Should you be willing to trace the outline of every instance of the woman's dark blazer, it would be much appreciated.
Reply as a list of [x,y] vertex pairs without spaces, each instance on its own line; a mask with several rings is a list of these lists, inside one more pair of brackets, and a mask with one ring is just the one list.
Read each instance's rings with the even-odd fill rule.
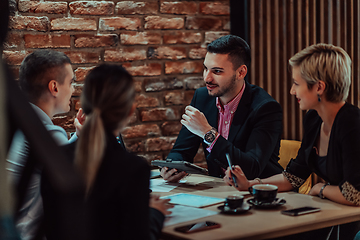
[[[86,218],[86,229],[89,239],[155,239],[159,237],[164,219],[164,215],[158,211],[154,209],[149,210],[149,190],[150,168],[146,160],[128,152],[120,145],[112,134],[107,134],[107,140],[104,158],[98,171],[97,176],[86,202],[83,194],[83,199]],[[56,197],[47,184],[42,184],[46,186],[42,191],[45,218],[52,218],[52,215],[56,210],[51,202],[56,201]],[[75,144],[64,147],[72,160],[74,154]],[[150,210],[152,215],[152,226],[149,225],[149,216]],[[47,238],[50,239],[57,239],[55,235],[51,235],[56,238]]]
[[319,137],[322,120],[315,110],[311,110],[305,115],[303,123],[304,125],[304,134],[301,147],[296,158],[290,161],[286,169],[285,175],[295,188],[301,186],[313,171],[332,185],[338,185],[342,193],[347,200],[353,203],[360,204],[360,114],[360,110],[356,107],[346,102],[345,105],[340,109],[335,118],[331,131],[326,159],[326,175],[321,174],[317,169],[315,162],[317,159],[313,153],[313,149],[315,142]]
[[[282,110],[280,104],[269,95],[266,91],[259,87],[245,82],[246,86],[242,97],[233,118],[230,129],[228,140],[220,136],[214,145],[210,154],[206,151],[207,146],[203,141],[203,139],[193,134],[183,126],[173,147],[167,158],[175,160],[180,160],[192,162],[194,157],[198,150],[200,144],[202,144],[205,154],[210,175],[218,177],[222,177],[224,173],[221,168],[227,168],[228,164],[224,154],[229,153],[234,165],[240,165],[245,174],[248,179],[253,179],[257,177],[264,178],[283,172],[283,169],[278,162],[279,149],[282,130]],[[208,92],[206,88],[201,88],[196,90],[192,100],[191,105],[203,112],[211,126],[218,129],[218,110],[216,106],[216,97],[209,96]]]

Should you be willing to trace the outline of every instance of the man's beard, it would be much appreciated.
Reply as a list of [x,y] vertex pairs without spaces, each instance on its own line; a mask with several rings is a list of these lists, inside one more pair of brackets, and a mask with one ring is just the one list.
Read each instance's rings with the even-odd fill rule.
[[210,96],[217,97],[221,97],[229,92],[231,92],[235,85],[236,81],[236,75],[233,75],[231,78],[231,79],[228,85],[227,86],[223,86],[222,89],[218,89],[220,90],[216,93],[211,93],[209,90],[208,92]]

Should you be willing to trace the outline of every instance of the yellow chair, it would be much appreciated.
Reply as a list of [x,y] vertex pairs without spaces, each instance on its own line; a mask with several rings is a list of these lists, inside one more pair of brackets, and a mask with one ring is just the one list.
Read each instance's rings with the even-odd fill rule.
[[[285,170],[287,165],[291,158],[295,158],[301,145],[301,141],[289,140],[284,140],[284,139],[280,141],[279,162],[280,164]],[[299,193],[306,194],[309,192],[312,187],[312,176],[309,176],[309,177],[306,181],[299,189]]]

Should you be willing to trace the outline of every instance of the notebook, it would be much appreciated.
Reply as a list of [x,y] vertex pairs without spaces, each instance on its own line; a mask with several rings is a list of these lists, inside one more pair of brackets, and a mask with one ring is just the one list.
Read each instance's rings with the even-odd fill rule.
[[177,193],[179,194],[175,194],[162,197],[162,199],[171,199],[170,202],[172,204],[176,204],[188,206],[197,207],[203,207],[212,205],[224,202],[226,200],[222,198],[220,198],[210,197],[184,193]]

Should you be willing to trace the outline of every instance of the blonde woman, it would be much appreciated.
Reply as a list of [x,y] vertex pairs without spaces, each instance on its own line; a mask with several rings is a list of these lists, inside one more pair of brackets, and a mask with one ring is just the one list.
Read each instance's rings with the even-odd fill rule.
[[[290,94],[295,96],[302,110],[309,110],[304,117],[304,132],[301,147],[296,158],[291,160],[284,172],[262,180],[258,179],[248,181],[238,165],[233,171],[238,181],[238,190],[244,190],[260,182],[277,185],[280,191],[289,191],[300,187],[313,171],[327,182],[319,183],[313,186],[309,194],[330,200],[342,204],[356,206],[360,206],[360,163],[359,159],[360,153],[360,109],[346,102],[351,82],[351,59],[343,49],[329,44],[316,44],[304,49],[292,57],[289,62],[292,71],[293,83]],[[350,232],[356,229],[355,227],[349,230],[339,232],[342,234],[349,233],[339,239],[353,239],[354,235]],[[230,177],[229,168],[224,179],[230,185],[234,184]]]

